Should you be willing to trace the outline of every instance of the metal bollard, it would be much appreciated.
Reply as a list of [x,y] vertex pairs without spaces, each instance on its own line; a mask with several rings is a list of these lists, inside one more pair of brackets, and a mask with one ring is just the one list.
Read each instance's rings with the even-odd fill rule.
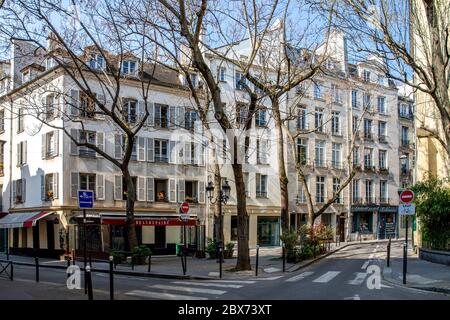
[[390,261],[391,245],[391,237],[389,237],[389,240],[387,248],[387,267],[390,267]]
[[109,274],[110,286],[110,300],[114,300],[114,288],[113,267],[113,256],[109,256],[109,270],[110,276]]
[[406,241],[403,245],[403,284],[406,284],[406,280],[407,266],[407,244]]
[[88,300],[93,300],[93,292],[92,283],[91,270],[90,266],[86,266],[85,272],[86,278],[87,287],[88,295]]
[[186,275],[187,269],[187,256],[185,251],[184,253],[184,275]]
[[151,270],[151,253],[148,258],[149,258],[148,265],[148,272],[152,271]]
[[282,251],[283,267],[283,272],[285,272],[285,263],[286,261],[285,262],[286,258],[285,251],[285,247],[284,243],[282,247]]
[[76,261],[75,256],[75,251],[76,250],[72,249],[72,265],[75,265],[76,262],[75,259]]
[[256,248],[256,265],[255,276],[258,276],[258,272],[259,256],[259,245],[257,245]]
[[219,265],[220,265],[219,277],[222,278],[222,271],[223,255],[223,249],[221,248],[219,248],[219,257],[220,261]]
[[37,257],[35,257],[35,261],[36,275],[36,282],[39,282],[39,258]]
[[[71,267],[70,266],[70,259],[71,258],[67,257],[67,268]],[[67,272],[67,278],[71,277],[70,276],[69,272],[68,274]]]
[[90,250],[89,255],[89,265],[92,269],[92,254]]
[[10,278],[12,282],[13,280],[14,270],[13,263],[11,260],[11,273]]

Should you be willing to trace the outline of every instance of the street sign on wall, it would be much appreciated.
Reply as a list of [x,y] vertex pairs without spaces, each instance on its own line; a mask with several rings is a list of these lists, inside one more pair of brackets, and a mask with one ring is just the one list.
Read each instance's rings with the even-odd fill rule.
[[78,190],[78,205],[80,209],[89,209],[93,208],[94,198],[94,192],[90,190]]
[[415,213],[415,204],[409,203],[404,203],[399,205],[399,215],[414,215]]

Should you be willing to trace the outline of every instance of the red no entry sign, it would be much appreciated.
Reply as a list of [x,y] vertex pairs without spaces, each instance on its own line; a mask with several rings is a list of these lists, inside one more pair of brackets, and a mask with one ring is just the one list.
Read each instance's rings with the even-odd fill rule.
[[400,200],[404,203],[410,203],[414,198],[414,194],[412,190],[407,189],[407,190],[402,191],[400,195]]
[[181,205],[181,212],[187,214],[189,211],[189,203],[185,202],[184,201]]

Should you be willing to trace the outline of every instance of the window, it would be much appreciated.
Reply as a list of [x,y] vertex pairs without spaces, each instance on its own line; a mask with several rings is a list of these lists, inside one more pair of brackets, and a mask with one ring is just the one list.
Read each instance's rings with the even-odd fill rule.
[[332,134],[335,135],[339,135],[341,134],[340,123],[340,113],[338,112],[333,111],[332,114]]
[[187,202],[194,203],[198,203],[198,194],[197,196],[198,188],[198,182],[196,181],[185,181],[185,201]]
[[226,82],[225,78],[226,74],[226,68],[224,67],[219,67],[218,70],[218,78],[220,82]]
[[46,95],[45,108],[45,114],[46,120],[50,120],[54,118],[56,114],[56,110],[57,106],[56,103],[56,99],[54,95],[48,95],[47,97]]
[[189,78],[193,87],[196,88],[199,86],[198,75],[195,73],[190,73],[185,80],[185,85],[188,86],[189,84],[187,80],[187,78]]
[[[137,106],[138,102],[136,100],[128,99],[123,99],[124,103],[122,109],[124,122],[125,121],[128,123],[132,124],[136,123],[137,117]],[[155,117],[155,125],[156,123],[157,119]]]
[[122,62],[122,74],[132,74],[136,72],[137,62],[133,60],[125,60],[123,61]]
[[379,168],[383,170],[386,170],[387,168],[387,154],[386,150],[379,150]]
[[49,173],[51,174],[47,174],[42,178],[44,179],[42,188],[43,188],[42,199],[42,200],[47,201],[52,200],[58,198],[58,174],[56,173]]
[[4,132],[4,126],[5,114],[4,110],[0,110],[0,133]]
[[308,145],[307,147],[308,142],[307,139],[303,138],[298,138],[297,141],[297,154],[298,160],[301,165],[306,165],[307,161],[307,153]]
[[94,118],[95,116],[95,105],[94,100],[89,97],[85,92],[81,91],[80,90],[79,96],[80,94],[80,105],[79,116],[85,118]]
[[[96,143],[96,132],[94,131],[80,130],[79,133],[79,142],[82,143],[87,143],[95,145]],[[96,151],[86,146],[82,146],[80,147],[79,148],[79,154],[80,156],[89,157],[95,157],[96,155]]]
[[412,108],[410,104],[402,103],[400,105],[399,111],[400,117],[410,119],[412,119],[413,115]]
[[56,131],[51,131],[44,134],[43,137],[43,142],[42,140],[44,151],[43,158],[46,159],[54,157],[58,155],[58,131],[54,130]]
[[341,146],[343,146],[339,143],[332,143],[332,166],[335,168],[341,168]]
[[356,146],[353,149],[352,155],[353,161],[353,165],[355,166],[359,166],[360,164],[360,148]]
[[232,216],[231,217],[230,236],[230,240],[233,241],[237,241],[238,239],[238,217],[234,215]]
[[317,176],[316,179],[316,203],[324,203],[325,199],[325,177],[321,176]]
[[383,85],[384,83],[384,76],[382,75],[378,75],[377,78],[377,82],[379,85]]
[[83,173],[79,173],[79,186],[80,190],[89,190],[94,192],[94,197],[95,199],[96,185],[96,176],[95,174]]
[[323,132],[323,109],[319,108],[316,108],[315,111],[315,128],[317,132]]
[[401,133],[401,142],[402,146],[408,146],[409,144],[409,138],[408,131],[409,131],[408,127],[402,126]]
[[386,136],[386,122],[380,121],[378,123],[378,131],[379,141],[381,142],[385,142],[387,141]]
[[332,216],[331,213],[323,213],[321,216],[321,222],[326,226],[331,227]]
[[367,139],[372,139],[372,120],[368,119],[364,119],[364,138]]
[[240,90],[244,90],[245,78],[244,78],[242,73],[237,71],[235,73],[235,89]]
[[365,148],[364,151],[364,163],[365,169],[372,169],[373,167],[373,149],[371,148]]
[[245,125],[247,123],[248,117],[248,105],[247,105],[243,103],[237,103],[236,108],[236,123],[241,125]]
[[186,111],[185,114],[185,128],[189,130],[193,130],[194,129],[195,121],[200,120],[196,111]]
[[25,83],[31,80],[31,70],[29,69],[23,72],[22,73],[22,83]]
[[155,198],[157,202],[167,202],[169,201],[168,194],[168,180],[156,180],[154,181],[155,189]]
[[373,180],[369,179],[365,181],[365,191],[366,199],[365,197],[366,203],[367,204],[371,204],[375,202],[374,200],[373,193]]
[[386,180],[380,180],[380,203],[388,203],[388,184]]
[[358,131],[358,118],[357,116],[353,116],[352,119],[352,133],[357,133]]
[[324,167],[325,165],[325,141],[323,140],[316,140],[315,153],[315,162],[316,166],[320,167]]
[[378,108],[378,112],[382,114],[386,114],[387,113],[385,100],[387,99],[383,96],[378,96],[377,99]]
[[94,53],[91,53],[89,59],[89,66],[92,70],[93,69],[101,70],[105,68],[105,60],[102,55]]
[[[306,201],[306,189],[301,180],[299,180],[298,183],[298,193],[297,202],[300,203],[305,203]],[[306,185],[308,185],[309,177],[307,176],[305,176]]]
[[321,83],[316,81],[315,83],[314,81],[314,87],[313,85],[314,91],[314,98],[317,99],[323,99],[323,88]]
[[[167,163],[169,159],[168,158],[168,140],[163,140],[155,139],[154,142],[154,152],[155,152],[154,156],[155,162],[163,162]],[[193,149],[192,147],[191,150]]]
[[363,75],[363,77],[364,81],[369,82],[371,77],[371,72],[367,70],[364,70]]
[[0,141],[0,176],[3,176],[4,174],[4,149],[5,141]]
[[358,179],[354,179],[352,182],[352,200],[353,204],[358,204],[361,202],[360,193],[360,180]]
[[266,110],[264,109],[259,109],[256,111],[255,120],[255,125],[259,127],[265,127],[267,126],[266,115]]
[[261,198],[266,198],[267,196],[267,175],[257,174],[256,175],[256,197]]
[[364,109],[369,110],[370,112],[371,108],[371,95],[367,93],[364,93],[363,97]]
[[268,158],[268,140],[262,139],[257,139],[257,163],[260,164],[267,164]]
[[20,133],[24,131],[24,112],[23,108],[19,108],[21,109],[18,109],[18,113],[17,122],[18,123],[17,132]]
[[155,104],[154,110],[155,114],[154,119],[154,123],[156,128],[168,128],[168,122],[169,122],[168,118],[169,110],[169,106],[160,104]]
[[357,109],[358,107],[358,91],[354,90],[352,90],[352,108],[353,108]]
[[333,98],[333,102],[340,104],[342,104],[342,97],[340,88],[337,85],[333,84],[331,86]]
[[[339,189],[341,185],[341,181],[340,178],[334,177],[333,178],[333,195],[337,195],[336,194]],[[343,202],[342,195],[342,191],[338,196],[335,201],[335,203],[342,204]]]
[[306,109],[302,107],[300,108],[299,109],[297,121],[297,129],[304,130],[308,129],[307,128],[306,113]]
[[14,203],[24,203],[26,198],[26,180],[24,179],[13,180],[13,195]]
[[21,166],[26,164],[27,162],[27,142],[25,141],[23,141],[17,144],[17,166]]
[[406,161],[403,163],[401,163],[401,173],[403,174],[407,174],[409,169],[409,154],[407,153],[403,153],[405,154],[401,155],[406,157]]

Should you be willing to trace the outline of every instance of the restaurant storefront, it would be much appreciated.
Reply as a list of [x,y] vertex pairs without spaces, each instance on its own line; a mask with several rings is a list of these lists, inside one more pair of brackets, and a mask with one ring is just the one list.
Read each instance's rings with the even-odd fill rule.
[[384,239],[397,237],[398,233],[398,226],[397,219],[398,206],[375,206],[352,206],[353,223],[352,232],[354,241],[359,235],[365,239]]
[[398,206],[380,206],[378,210],[378,239],[398,238]]

